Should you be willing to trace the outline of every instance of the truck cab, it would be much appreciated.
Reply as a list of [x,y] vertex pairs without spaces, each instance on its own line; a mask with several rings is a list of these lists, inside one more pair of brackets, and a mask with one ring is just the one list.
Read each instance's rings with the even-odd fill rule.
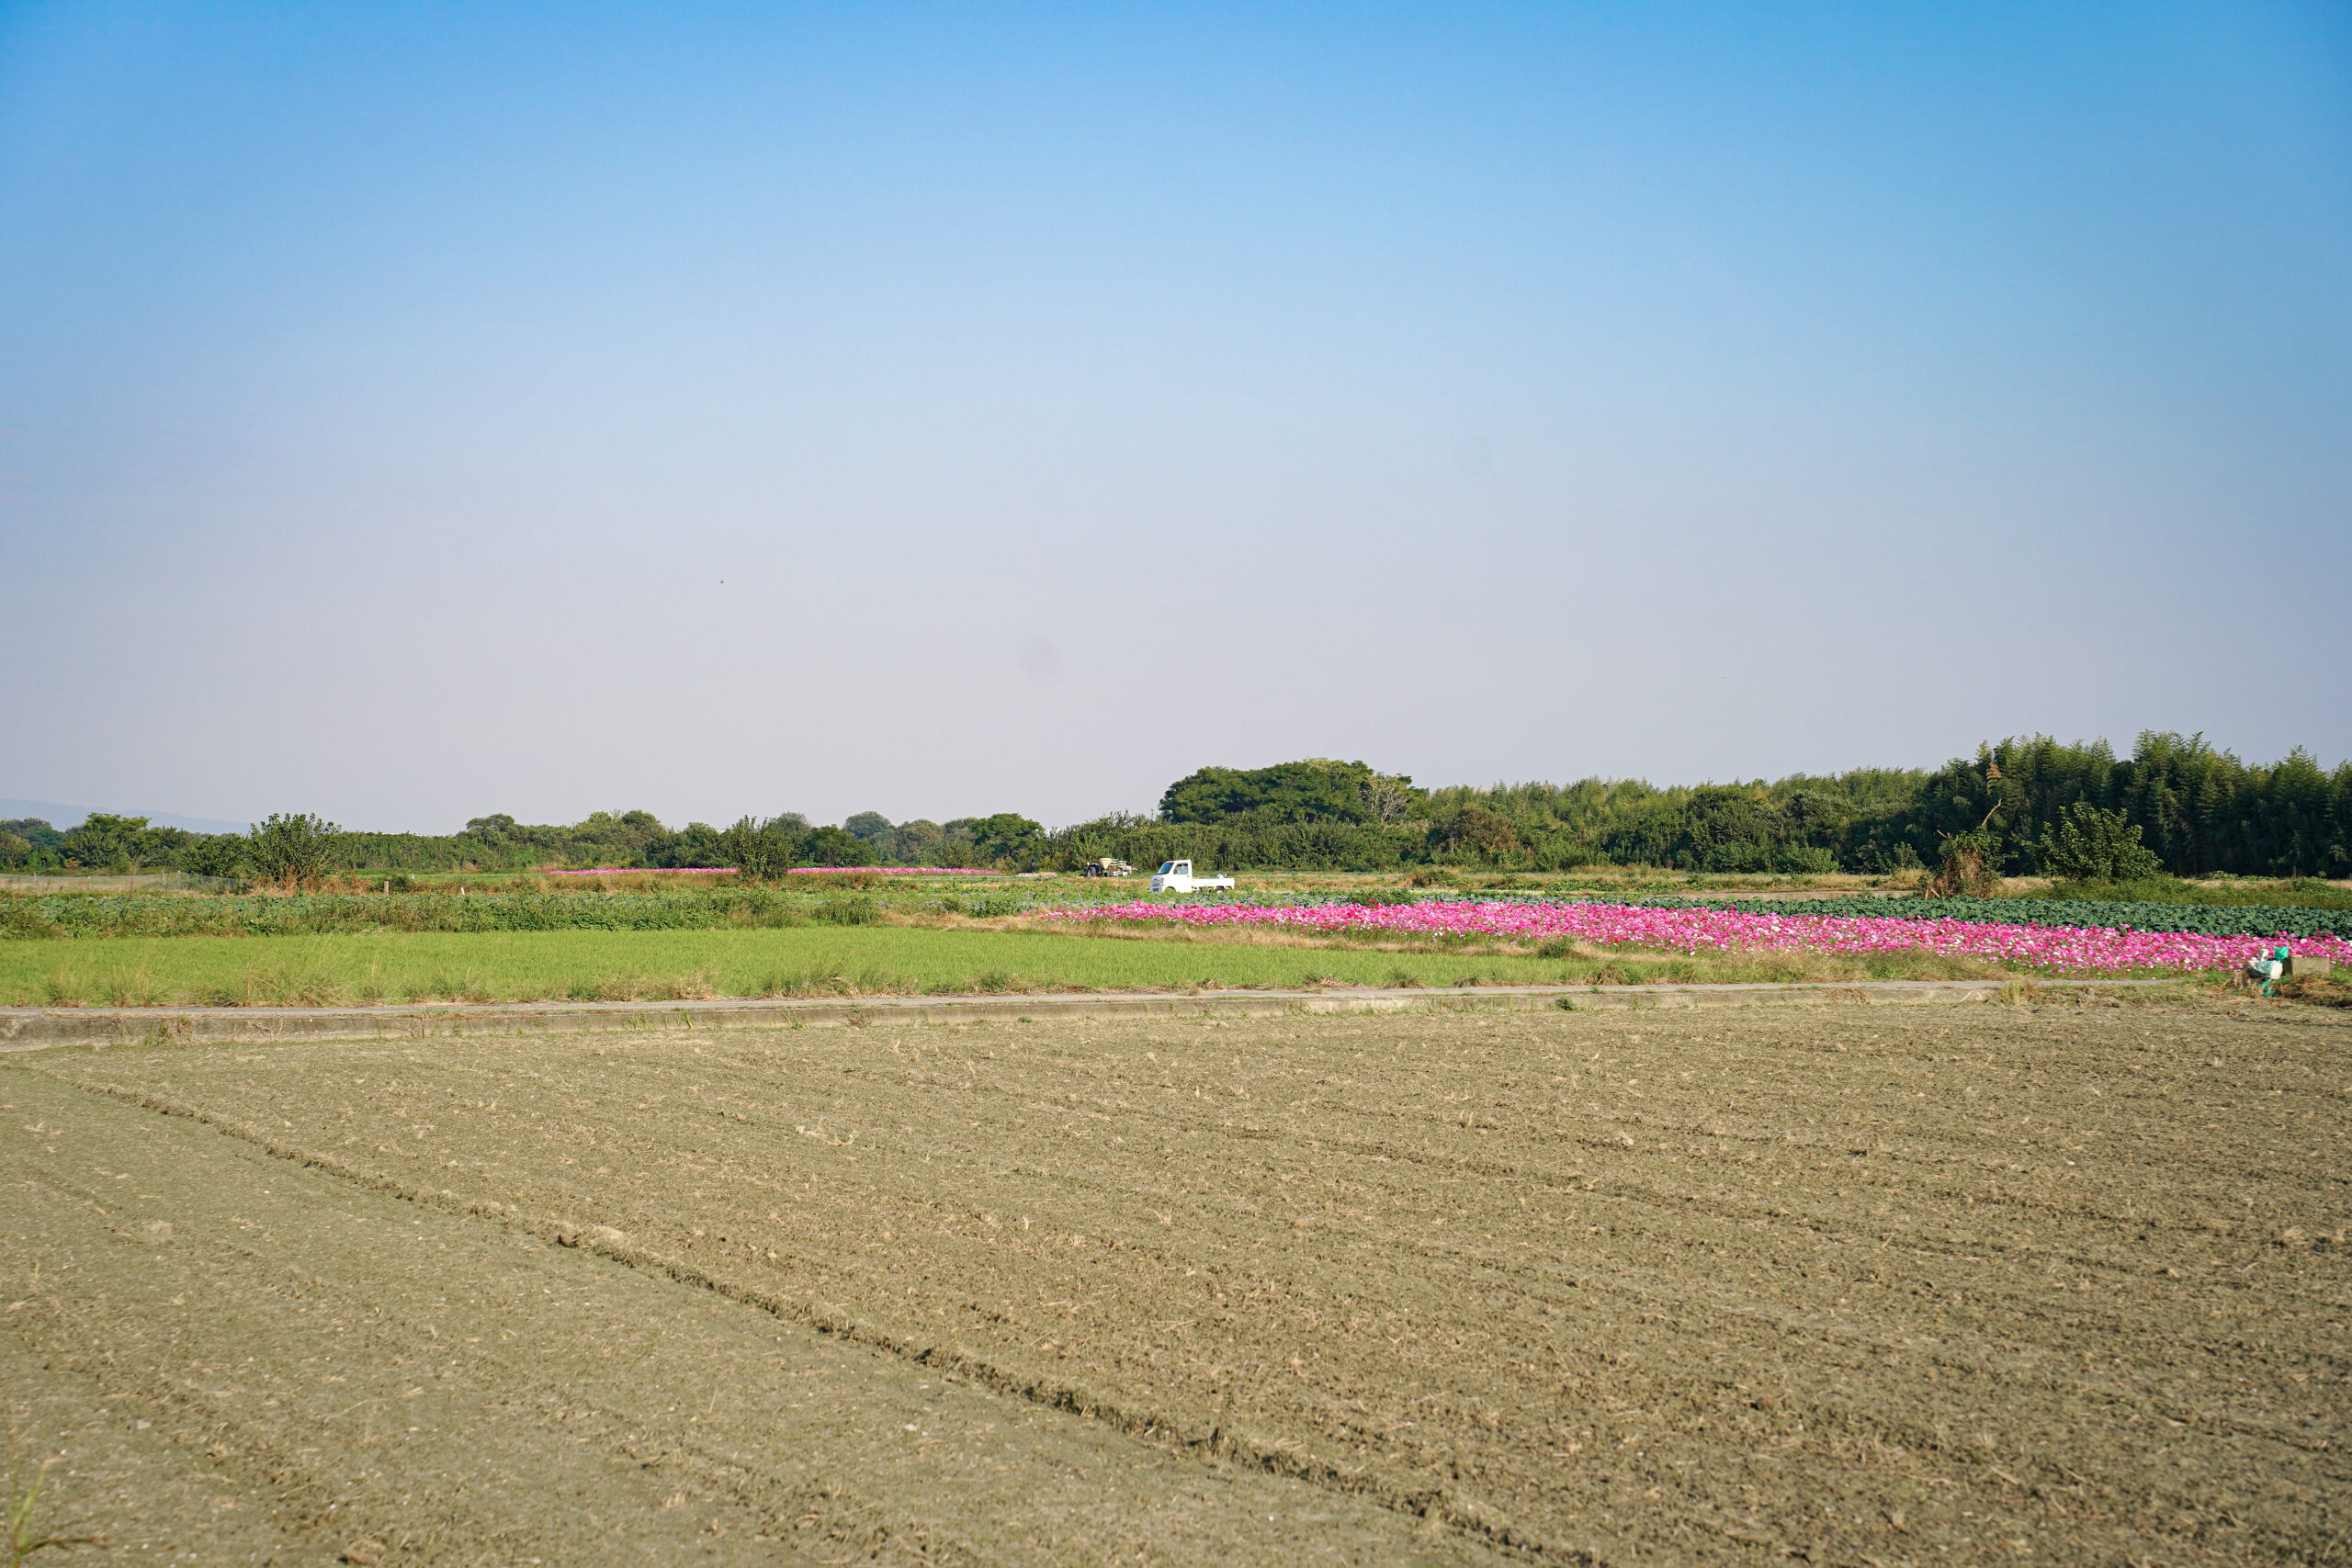
[[1152,876],[1150,886],[1152,892],[1189,892],[1204,889],[1221,888],[1231,889],[1235,885],[1230,876],[1213,877],[1195,876],[1192,859],[1182,859],[1165,862]]

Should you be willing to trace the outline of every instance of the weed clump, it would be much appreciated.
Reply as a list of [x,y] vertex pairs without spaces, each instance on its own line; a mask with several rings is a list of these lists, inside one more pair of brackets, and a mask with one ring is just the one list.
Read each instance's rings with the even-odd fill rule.
[[880,873],[869,870],[851,869],[821,872],[798,872],[794,874],[797,886],[828,889],[869,891],[883,886],[888,879]]
[[104,1544],[107,1538],[97,1535],[62,1536],[49,1533],[34,1524],[43,1473],[49,1467],[46,1463],[37,1471],[29,1483],[18,1488],[12,1476],[1,1525],[6,1530],[5,1547],[9,1555],[9,1568],[17,1568],[42,1550],[62,1549],[83,1544]]
[[1998,869],[1998,847],[1991,834],[1981,829],[1946,838],[1938,869],[1920,888],[1921,897],[1930,898],[1969,897],[1984,899],[1998,896],[2004,881]]
[[100,983],[99,989],[108,1006],[119,1008],[142,1008],[161,1005],[162,999],[153,977],[144,967],[115,970]]
[[853,976],[815,968],[799,971],[771,970],[752,987],[749,994],[764,998],[841,997],[898,993],[913,989],[902,978],[871,964]]
[[315,970],[304,971],[276,964],[248,966],[227,1005],[252,1008],[273,1007],[322,1007],[337,1005],[346,999],[343,987],[330,976]]

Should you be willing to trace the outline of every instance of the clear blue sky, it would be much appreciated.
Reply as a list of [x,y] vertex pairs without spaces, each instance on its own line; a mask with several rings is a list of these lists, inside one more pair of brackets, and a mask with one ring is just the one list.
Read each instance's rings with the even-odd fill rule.
[[1939,761],[1988,736],[2196,729],[2251,758],[2352,750],[2352,11],[2339,5],[1833,7],[55,6],[16,2],[0,22],[0,795],[229,818],[311,808],[354,826],[445,830],[493,809],[543,821],[641,804],[667,818],[1143,810],[1190,768],[1340,754],[1433,783],[1615,773],[1679,781]]

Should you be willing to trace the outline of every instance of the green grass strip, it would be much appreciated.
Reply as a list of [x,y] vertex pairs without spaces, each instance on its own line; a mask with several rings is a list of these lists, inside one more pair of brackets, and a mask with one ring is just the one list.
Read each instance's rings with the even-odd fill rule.
[[514,1000],[1017,991],[1034,989],[1159,989],[1201,987],[1282,988],[1326,981],[1357,985],[1560,984],[1932,977],[1985,970],[1902,953],[1826,962],[1816,956],[1767,953],[1649,960],[1605,960],[1156,940],[1069,933],[866,926],[702,931],[397,932],[300,937],[107,938],[0,942],[0,1001],[9,1005],[333,1005],[424,999]]

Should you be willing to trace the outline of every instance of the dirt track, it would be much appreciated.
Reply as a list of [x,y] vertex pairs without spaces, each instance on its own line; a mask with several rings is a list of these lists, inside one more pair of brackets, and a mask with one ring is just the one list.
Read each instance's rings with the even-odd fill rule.
[[713,1561],[1304,1561],[2352,1562],[2346,1139],[2352,1019],[2286,1009],[1976,1009],[1079,1022],[726,1034],[45,1052],[0,1066],[0,1339],[17,1463],[52,1453],[51,1518],[158,1561],[580,1562],[689,1553]]

